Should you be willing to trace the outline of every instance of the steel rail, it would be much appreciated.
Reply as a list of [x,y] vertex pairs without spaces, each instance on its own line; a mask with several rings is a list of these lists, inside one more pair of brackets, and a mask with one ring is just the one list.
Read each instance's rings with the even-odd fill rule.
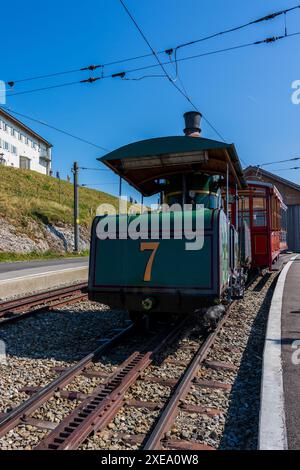
[[85,300],[88,297],[86,292],[87,286],[86,282],[75,285],[43,292],[26,296],[19,299],[10,300],[0,303],[0,325],[14,322],[26,317],[48,310],[48,311],[66,305]]
[[108,341],[86,356],[73,366],[65,371],[61,375],[24,402],[0,419],[0,438],[12,429],[21,423],[23,419],[30,415],[51,397],[56,392],[72,381],[75,376],[79,374],[85,368],[92,364],[100,355],[109,350],[127,336],[134,330],[134,325],[131,325],[123,330]]
[[11,313],[5,315],[4,318],[0,316],[0,327],[6,324],[18,322],[24,318],[29,318],[27,317],[33,316],[39,313],[45,312],[52,311],[63,306],[71,305],[78,302],[85,301],[87,298],[87,294],[79,294],[71,297],[69,295],[68,299],[60,300],[59,301],[44,305],[34,309],[26,311],[22,313],[15,313],[9,312]]
[[175,325],[171,330],[165,330],[152,340],[140,351],[136,351],[127,359],[121,365],[116,372],[109,377],[106,382],[102,384],[87,398],[50,433],[44,437],[34,450],[74,450],[78,448],[90,434],[96,432],[101,428],[105,427],[115,416],[124,404],[124,396],[126,392],[139,378],[144,370],[153,363],[154,355],[179,335],[188,318],[187,317]]
[[0,315],[2,315],[9,311],[16,310],[23,308],[29,308],[33,306],[38,305],[45,301],[60,299],[64,295],[66,296],[71,293],[71,294],[77,291],[84,291],[87,287],[87,283],[79,283],[71,286],[64,287],[33,294],[28,295],[18,299],[4,301],[0,303]]
[[218,334],[226,321],[235,302],[233,302],[229,307],[214,331],[210,333],[195,355],[181,378],[170,399],[148,438],[143,446],[143,450],[161,450],[165,436],[171,427],[179,410],[180,403],[188,393],[193,381],[196,376],[199,369],[205,360],[211,347],[213,344]]

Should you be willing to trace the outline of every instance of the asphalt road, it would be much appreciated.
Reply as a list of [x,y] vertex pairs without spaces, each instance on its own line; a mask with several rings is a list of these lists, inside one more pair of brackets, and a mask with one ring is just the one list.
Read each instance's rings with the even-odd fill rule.
[[63,258],[44,260],[28,261],[22,262],[4,263],[0,263],[0,274],[5,273],[35,268],[51,267],[58,266],[63,266],[67,268],[75,264],[77,265],[82,264],[82,266],[88,265],[88,257],[76,257],[72,258]]

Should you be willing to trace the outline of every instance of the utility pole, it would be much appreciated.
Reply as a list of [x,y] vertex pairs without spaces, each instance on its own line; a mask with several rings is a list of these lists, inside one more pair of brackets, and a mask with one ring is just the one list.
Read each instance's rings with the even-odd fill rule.
[[74,162],[72,170],[73,175],[74,193],[74,252],[78,254],[79,248],[79,211],[78,190],[78,170],[79,170],[77,162]]
[[119,198],[121,198],[122,194],[122,179],[120,175],[119,180]]
[[59,195],[59,204],[61,204],[61,183],[60,174],[58,170],[56,173],[56,178],[58,179]]

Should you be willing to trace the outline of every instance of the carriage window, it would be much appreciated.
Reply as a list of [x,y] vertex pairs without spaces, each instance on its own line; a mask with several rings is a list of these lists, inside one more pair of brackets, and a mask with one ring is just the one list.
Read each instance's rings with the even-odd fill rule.
[[249,196],[244,195],[239,198],[239,225],[240,227],[243,226],[243,221],[244,223],[245,221],[250,228],[250,214],[249,209],[250,211],[249,200]]
[[262,197],[254,197],[253,200],[253,225],[256,227],[266,227],[267,223],[266,204],[266,199]]
[[286,231],[287,229],[287,211],[285,209],[281,208],[281,230]]
[[239,226],[241,227],[243,224],[243,222],[246,222],[249,228],[250,226],[250,216],[249,211],[245,211],[241,213],[240,211],[239,216]]
[[280,230],[281,224],[280,204],[279,200],[273,195],[271,199],[271,203],[272,223],[272,230],[275,231]]
[[239,199],[239,210],[240,212],[249,211],[249,197],[247,196],[241,196]]
[[253,200],[253,210],[266,210],[266,199],[261,197],[254,197]]
[[265,227],[267,224],[266,217],[266,213],[262,212],[254,212],[253,215],[253,222],[255,227]]
[[280,241],[285,244],[287,243],[287,211],[282,207],[280,208],[281,214],[281,218],[280,237]]

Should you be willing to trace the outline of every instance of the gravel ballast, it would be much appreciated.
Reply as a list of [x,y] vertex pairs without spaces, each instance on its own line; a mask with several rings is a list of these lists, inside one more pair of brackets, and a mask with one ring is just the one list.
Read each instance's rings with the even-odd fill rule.
[[[6,412],[26,399],[28,395],[18,391],[25,387],[41,387],[46,385],[58,375],[53,368],[58,367],[66,368],[71,366],[98,346],[101,338],[105,337],[115,328],[122,328],[128,318],[124,311],[111,310],[100,304],[85,301],[51,312],[40,313],[35,316],[29,317],[18,322],[0,327],[0,340],[5,343],[7,364],[0,364],[0,412]],[[111,371],[112,367],[107,368]]]
[[[231,390],[205,388],[194,384],[185,398],[185,403],[217,409],[214,416],[180,411],[167,437],[189,440],[209,445],[217,449],[256,449],[257,443],[262,357],[267,316],[277,273],[273,273],[264,279],[257,279],[246,292],[245,299],[234,304],[229,318],[208,355],[207,360],[226,362],[236,366],[236,370],[216,370],[203,364],[198,373],[199,378],[221,382],[232,386]],[[43,313],[0,328],[0,339],[6,343],[8,365],[0,365],[0,412],[6,412],[26,399],[28,395],[21,391],[23,387],[42,387],[59,375],[53,367],[69,367],[98,346],[101,338],[106,337],[113,329],[125,326],[128,315],[121,311],[111,310],[104,306],[86,301],[52,312]],[[141,445],[130,443],[120,438],[120,433],[132,436],[147,435],[160,415],[160,411],[123,406],[109,425],[81,444],[81,449],[136,449]],[[203,340],[201,327],[196,318],[183,333],[175,346],[167,347],[143,373],[141,378],[179,379]],[[48,432],[23,424],[0,439],[0,449],[30,449]],[[138,400],[165,404],[172,392],[172,387],[139,380],[126,393],[125,400]],[[57,423],[77,406],[79,401],[63,399],[58,395],[46,403],[34,413],[33,417]],[[139,337],[128,346],[124,343],[113,352],[101,357],[98,363],[93,366],[93,370],[112,373],[131,351],[145,342],[146,338]],[[106,379],[80,377],[75,378],[65,389],[89,394]],[[163,362],[166,358],[172,362]]]

